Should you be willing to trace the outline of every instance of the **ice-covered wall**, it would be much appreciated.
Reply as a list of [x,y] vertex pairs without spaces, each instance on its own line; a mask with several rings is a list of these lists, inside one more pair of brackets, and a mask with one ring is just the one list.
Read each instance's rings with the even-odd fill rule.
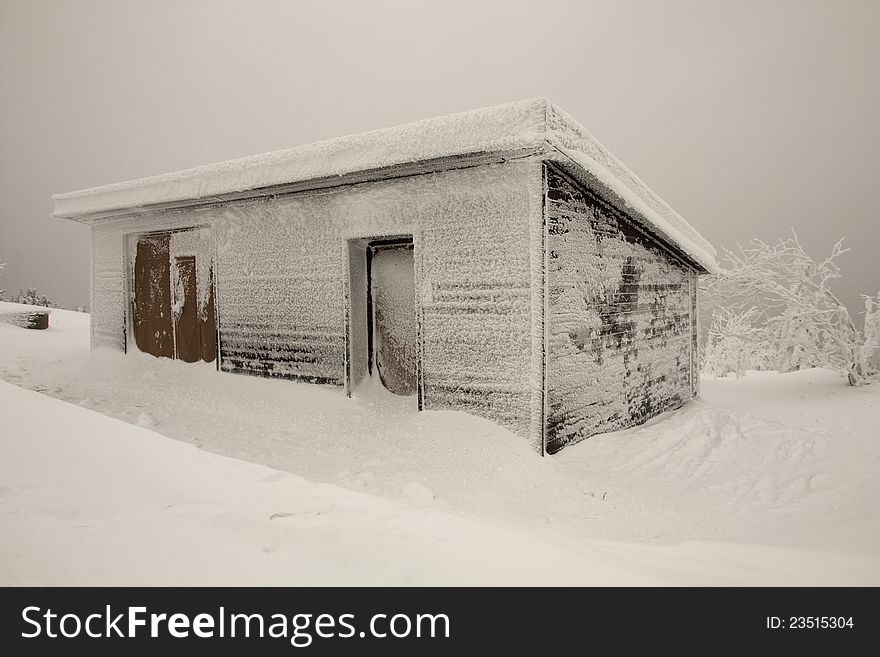
[[695,275],[689,267],[645,237],[623,213],[551,165],[546,166],[547,206],[547,449],[551,453],[591,435],[635,425],[668,408],[680,405],[692,396],[692,339],[695,331],[693,298]]
[[123,347],[123,320],[126,311],[125,234],[203,225],[212,226],[216,247],[215,275],[222,370],[340,385],[345,384],[345,327],[350,239],[405,235],[414,236],[417,310],[421,322],[423,405],[426,409],[460,409],[492,419],[533,440],[540,406],[539,372],[533,366],[534,339],[531,284],[536,258],[533,224],[541,222],[541,162],[525,160],[307,192],[147,213],[97,223],[93,231],[93,346]]
[[218,253],[217,296],[220,330],[221,369],[227,371],[342,385],[345,358],[344,313],[341,304],[345,269],[340,258],[341,243],[329,196],[303,194],[230,203],[216,208],[214,214]]
[[91,310],[90,333],[91,345],[93,349],[102,347],[123,350],[125,346],[125,330],[126,306],[125,301],[127,292],[125,255],[125,240],[119,232],[109,227],[94,226],[92,230],[91,295]]
[[[416,275],[422,315],[424,407],[465,410],[497,421],[520,435],[532,437],[534,445],[540,446],[540,424],[531,421],[541,407],[531,402],[540,399],[539,364],[532,359],[532,335],[532,262],[542,260],[539,245],[533,245],[529,225],[541,223],[541,170],[539,162],[482,167],[448,175],[448,186],[414,212],[421,230],[416,239]],[[428,181],[413,179],[414,184],[424,185]]]

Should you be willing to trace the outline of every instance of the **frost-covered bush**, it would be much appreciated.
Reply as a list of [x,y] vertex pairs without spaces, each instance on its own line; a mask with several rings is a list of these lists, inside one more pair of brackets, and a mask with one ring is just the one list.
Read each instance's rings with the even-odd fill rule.
[[717,378],[733,373],[737,378],[741,378],[746,370],[765,370],[773,349],[773,344],[766,334],[766,330],[754,325],[755,318],[758,313],[757,308],[751,308],[743,312],[734,312],[721,308],[713,313],[703,352],[702,370],[704,374]]
[[20,289],[18,293],[12,297],[11,301],[14,303],[46,307],[56,307],[56,304],[48,299],[45,295],[40,295],[35,288],[27,288],[26,291]]
[[880,334],[879,298],[867,297],[864,332],[857,328],[848,311],[832,291],[830,283],[841,276],[835,260],[848,251],[838,240],[827,259],[816,261],[805,252],[794,230],[791,235],[772,245],[754,239],[745,247],[724,251],[724,267],[719,275],[705,278],[703,290],[711,322],[705,342],[704,370],[717,375],[729,371],[742,372],[737,363],[751,361],[746,369],[774,369],[784,372],[813,367],[824,367],[838,371],[846,377],[850,385],[858,385],[877,375]]

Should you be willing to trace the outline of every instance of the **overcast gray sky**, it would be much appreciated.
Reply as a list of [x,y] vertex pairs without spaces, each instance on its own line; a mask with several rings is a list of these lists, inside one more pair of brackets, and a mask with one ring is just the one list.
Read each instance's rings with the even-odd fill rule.
[[813,255],[823,254],[843,235],[853,250],[843,262],[845,281],[839,289],[852,309],[860,308],[857,293],[880,290],[880,233],[875,199],[880,171],[880,7],[878,0],[765,1],[653,0],[358,1],[0,0],[0,262],[8,262],[0,287],[33,286],[64,305],[88,303],[88,227],[50,218],[51,194],[160,173],[536,95],[545,95],[568,111],[718,248],[756,237],[774,241],[794,225]]

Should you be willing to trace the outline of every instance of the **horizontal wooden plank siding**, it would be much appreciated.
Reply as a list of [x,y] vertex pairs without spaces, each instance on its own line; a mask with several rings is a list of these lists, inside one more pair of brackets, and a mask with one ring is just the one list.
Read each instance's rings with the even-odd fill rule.
[[693,329],[692,270],[645,235],[619,210],[550,164],[546,167],[547,263],[547,449],[551,453],[591,435],[636,425],[664,410],[678,406],[692,396],[692,344]]
[[[421,401],[424,410],[465,410],[501,424],[540,445],[540,435],[533,435],[533,400],[541,388],[532,384],[532,259],[529,224],[541,199],[541,162],[537,161],[494,164],[328,189],[178,208],[153,209],[93,226],[93,345],[124,348],[124,320],[130,301],[127,291],[132,270],[124,245],[144,233],[202,226],[209,228],[215,251],[214,271],[221,371],[340,386],[346,382],[346,331],[348,271],[352,261],[350,242],[392,236],[413,235],[416,306],[419,321]],[[355,320],[367,321],[362,312]]]
[[[423,313],[424,359],[428,366],[425,376],[425,397],[429,407],[461,410],[492,419],[524,436],[528,426],[528,367],[510,367],[528,353],[528,324],[530,309],[529,287],[525,280],[514,285],[494,284],[477,280],[470,283],[461,282],[453,286],[435,286]],[[525,266],[521,276],[528,276]]]
[[448,183],[420,219],[420,238],[415,247],[421,321],[423,373],[423,406],[427,409],[462,410],[492,420],[529,439],[532,364],[530,349],[530,325],[531,321],[529,225],[532,197],[540,198],[540,170],[535,163],[491,166],[450,174]]
[[345,268],[339,252],[339,235],[324,217],[322,200],[292,197],[270,198],[233,202],[213,210],[218,246],[218,285],[221,367],[224,371],[342,386],[344,382],[345,347],[342,304],[342,277]]

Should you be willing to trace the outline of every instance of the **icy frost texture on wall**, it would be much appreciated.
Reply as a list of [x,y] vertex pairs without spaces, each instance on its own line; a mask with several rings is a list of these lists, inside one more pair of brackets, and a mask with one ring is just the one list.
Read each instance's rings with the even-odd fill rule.
[[123,246],[127,234],[210,224],[216,244],[215,279],[222,370],[338,385],[345,383],[345,318],[350,239],[408,235],[414,236],[416,299],[420,323],[424,408],[464,410],[498,422],[527,438],[541,391],[533,383],[530,282],[532,277],[529,222],[540,221],[540,162],[526,161],[455,170],[317,191],[146,213],[115,221],[94,231],[95,262],[106,278],[95,277],[93,317],[101,337],[92,344],[122,348],[125,277]]
[[532,396],[540,397],[540,389],[530,383],[534,380],[531,350],[531,258],[529,221],[540,221],[540,214],[531,217],[542,192],[539,162],[481,167],[449,174],[445,188],[437,190],[430,204],[419,209],[421,236],[416,245],[417,265],[422,315],[425,408],[449,408],[467,411],[496,421],[524,437],[529,435]]
[[669,242],[692,257],[710,272],[716,271],[715,250],[699,233],[631,171],[603,146],[581,125],[561,109],[548,102],[547,111],[547,130],[553,144],[581,167],[609,192],[618,196],[623,204],[640,215],[644,223],[653,231],[658,231]]
[[[530,436],[531,400],[540,398],[540,389],[532,385],[530,268],[531,260],[529,222],[540,222],[541,177],[539,161],[484,166],[354,186],[328,194],[327,218],[341,230],[340,240],[413,234],[414,242],[416,297],[420,323],[423,396],[423,408],[463,410],[495,421],[524,437]],[[339,260],[333,270],[341,273],[343,259],[348,257],[347,249],[339,248],[332,251]]]
[[532,162],[479,167],[228,204],[215,209],[218,245],[218,301],[223,369],[343,385],[345,378],[345,293],[349,253],[347,240],[407,235],[414,236],[417,310],[421,324],[423,408],[464,410],[497,421],[524,436],[529,434],[530,395],[538,394],[529,383],[531,374],[529,222],[532,195],[540,195],[539,164]]
[[611,431],[637,424],[662,411],[679,405],[691,397],[691,280],[694,274],[643,236],[622,213],[551,166],[547,166],[547,229],[548,351],[547,374],[547,449],[551,452],[596,433]]
[[340,245],[332,214],[327,212],[329,201],[327,196],[302,194],[290,196],[229,203],[214,210],[218,245],[217,300],[220,328],[221,368],[227,371],[342,385],[344,366],[344,330],[341,304],[343,267],[338,253]]
[[108,348],[121,350],[125,348],[125,326],[126,270],[124,258],[124,239],[117,229],[97,226],[92,228],[92,250],[91,295],[90,304],[91,310],[90,339],[92,348]]

